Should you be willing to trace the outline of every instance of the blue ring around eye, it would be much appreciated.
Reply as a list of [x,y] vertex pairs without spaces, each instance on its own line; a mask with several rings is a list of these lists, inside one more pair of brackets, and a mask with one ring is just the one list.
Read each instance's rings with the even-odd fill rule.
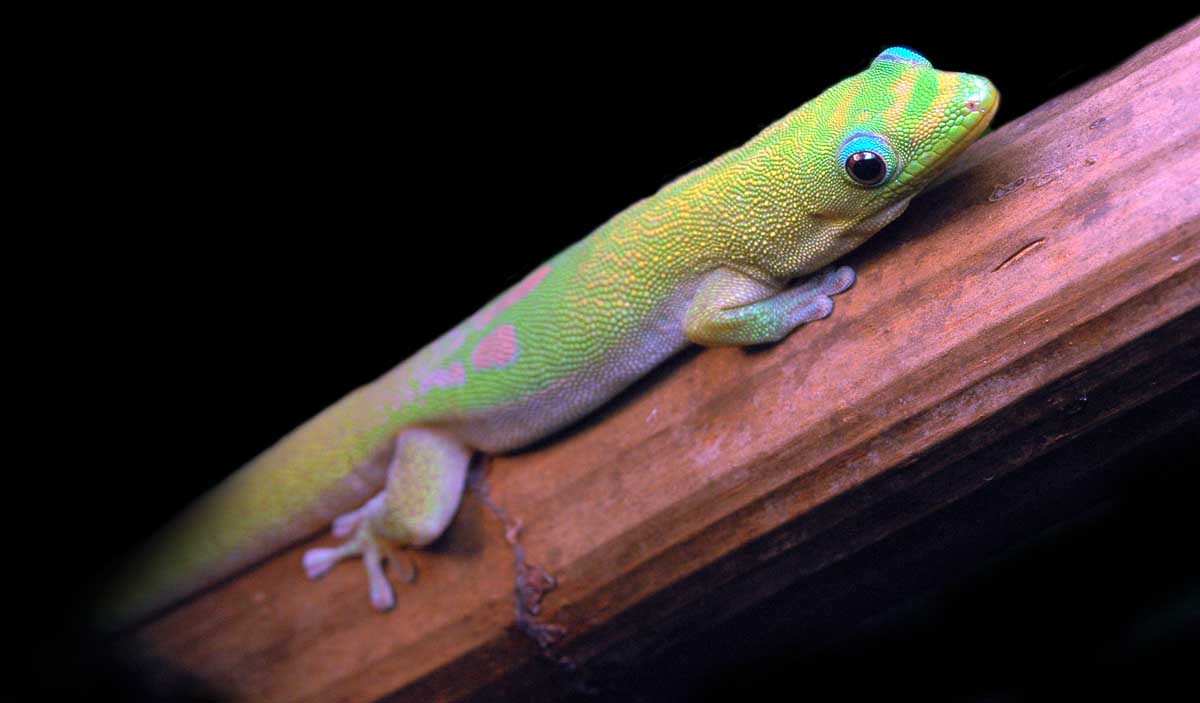
[[856,185],[862,186],[863,184],[854,181],[845,169],[846,160],[852,155],[859,152],[871,152],[877,154],[883,161],[886,167],[886,172],[882,180],[877,183],[871,185],[871,187],[877,187],[889,181],[898,170],[899,165],[894,151],[885,138],[877,134],[857,133],[846,139],[839,150],[838,155],[838,167],[844,173],[846,178]]

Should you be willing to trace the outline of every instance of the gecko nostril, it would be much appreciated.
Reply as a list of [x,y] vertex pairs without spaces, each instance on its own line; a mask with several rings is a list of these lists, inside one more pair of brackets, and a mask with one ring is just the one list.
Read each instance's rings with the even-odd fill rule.
[[963,108],[969,113],[985,113],[994,108],[998,97],[994,88],[988,79],[968,74],[964,76],[964,82],[961,92]]

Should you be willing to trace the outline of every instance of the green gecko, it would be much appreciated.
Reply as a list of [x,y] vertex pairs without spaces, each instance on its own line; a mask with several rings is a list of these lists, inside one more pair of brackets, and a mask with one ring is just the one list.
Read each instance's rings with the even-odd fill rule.
[[135,559],[106,616],[126,623],[213,583],[330,523],[344,544],[307,551],[302,563],[313,579],[345,557],[360,556],[366,565],[371,603],[381,611],[392,607],[395,596],[381,565],[386,544],[421,548],[444,532],[459,504],[469,462],[475,452],[499,453],[521,448],[585,416],[686,345],[747,345],[778,341],[800,325],[824,318],[855,277],[851,268],[829,266],[901,214],[911,199],[987,129],[999,101],[992,83],[973,74],[936,71],[928,60],[906,48],[883,50],[865,71],[843,80],[777,121],[742,146],[678,178],[620,213],[539,267],[472,316],[381,377],[354,391],[286,436],[201,498],[157,535]]

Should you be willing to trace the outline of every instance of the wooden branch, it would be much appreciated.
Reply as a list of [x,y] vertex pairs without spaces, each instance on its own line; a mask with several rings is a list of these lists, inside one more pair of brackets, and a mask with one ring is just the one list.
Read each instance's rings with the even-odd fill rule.
[[[501,693],[548,699],[562,690],[561,680],[584,682],[727,618],[822,573],[910,524],[1196,377],[1200,363],[1200,178],[1200,22],[1193,21],[1117,68],[987,136],[899,221],[852,258],[860,281],[837,301],[836,313],[767,350],[723,349],[684,354],[580,427],[531,451],[496,459],[479,471],[481,490],[469,493],[453,526],[432,550],[412,554],[420,575],[414,585],[399,585],[397,609],[383,617],[370,610],[360,569],[342,567],[315,584],[302,579],[299,545],[135,632],[137,645],[161,661],[243,698],[273,700],[458,700]],[[514,551],[487,500],[520,526],[524,602],[540,614],[518,618],[514,602]]]

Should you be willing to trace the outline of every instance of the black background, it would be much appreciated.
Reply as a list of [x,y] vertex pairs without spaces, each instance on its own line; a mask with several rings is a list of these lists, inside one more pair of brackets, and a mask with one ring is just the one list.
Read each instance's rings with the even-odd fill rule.
[[[50,432],[33,475],[35,503],[52,494],[69,546],[30,554],[28,572],[54,575],[34,585],[39,628],[31,642],[33,683],[57,691],[131,692],[126,681],[74,645],[82,592],[118,554],[254,454],[350,389],[381,374],[558,250],[673,177],[743,142],[769,123],[896,43],[918,49],[940,68],[981,73],[1003,93],[998,126],[1105,70],[1188,19],[1185,12],[1029,19],[996,6],[978,14],[821,17],[812,12],[780,14],[749,6],[714,8],[704,21],[619,15],[566,18],[540,14],[454,17],[238,16],[103,18],[113,29],[90,37],[76,60],[52,63],[40,113],[49,136],[29,139],[45,155],[29,182],[50,192],[34,242],[53,272],[31,290],[54,314],[39,315],[54,383],[42,422]],[[1111,509],[949,584],[946,597],[920,594],[886,627],[817,658],[789,658],[786,645],[752,663],[695,674],[713,699],[756,692],[785,679],[797,697],[842,688],[851,696],[920,694],[930,700],[1037,697],[1041,675],[1091,691],[1101,664],[1160,681],[1183,675],[1172,659],[1196,633],[1200,582],[1186,555],[1163,546],[1160,560],[1138,546],[1164,544],[1159,530],[1196,530],[1164,521],[1184,514],[1198,481],[1181,467],[1197,455],[1194,426],[1137,461],[1145,478]],[[1096,620],[1124,632],[1144,621],[1168,622],[1161,656],[1097,654],[1114,635]],[[649,680],[629,696],[701,696],[687,687],[657,693]],[[1107,550],[1115,534],[1125,547]]]

